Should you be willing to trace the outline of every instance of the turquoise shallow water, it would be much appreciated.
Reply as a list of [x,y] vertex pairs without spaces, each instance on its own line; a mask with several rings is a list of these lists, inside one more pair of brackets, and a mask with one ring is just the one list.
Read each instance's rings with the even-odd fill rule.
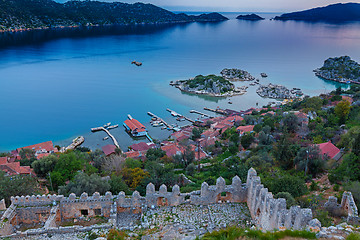
[[[224,67],[233,67],[245,69],[258,78],[263,71],[270,76],[266,79],[260,79],[264,83],[270,82],[293,87],[300,87],[306,95],[314,95],[335,89],[335,84],[321,80],[314,76],[312,70],[320,66],[327,57],[347,55],[360,62],[360,23],[354,23],[338,25],[321,23],[287,22],[270,21],[250,22],[232,19],[222,23],[194,23],[178,25],[160,25],[129,27],[112,27],[89,31],[72,30],[11,34],[0,35],[0,151],[6,151],[14,148],[49,140],[62,144],[68,144],[73,136],[82,135],[86,137],[85,145],[95,148],[111,142],[101,140],[105,133],[90,133],[90,128],[110,122],[122,124],[128,113],[148,126],[150,135],[156,138],[165,138],[169,132],[149,127],[149,119],[146,113],[150,111],[171,122],[176,122],[165,109],[169,108],[193,118],[197,117],[189,113],[190,108],[201,110],[205,106],[214,108],[218,106],[239,110],[267,103],[272,100],[259,98],[255,93],[256,87],[250,87],[247,95],[232,97],[232,106],[227,103],[228,99],[206,98],[182,93],[168,84],[171,80],[186,79],[199,74],[218,74]],[[111,130],[124,149],[134,141],[120,128]],[[134,60],[143,62],[143,66],[139,67],[129,64]],[[247,83],[236,83],[240,86]],[[228,14],[232,18],[236,14]]]

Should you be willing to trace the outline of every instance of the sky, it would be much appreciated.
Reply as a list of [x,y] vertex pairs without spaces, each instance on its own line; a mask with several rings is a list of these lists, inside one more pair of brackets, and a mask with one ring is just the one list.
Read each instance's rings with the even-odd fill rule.
[[[125,0],[120,2],[132,3],[137,2],[151,3],[169,10],[176,11],[216,11],[239,12],[280,12],[299,11],[321,6],[325,6],[330,4],[351,2],[360,3],[360,0],[354,0],[350,1],[342,0]],[[101,0],[107,2],[113,2],[117,0]],[[60,2],[66,2],[66,0],[54,0]]]

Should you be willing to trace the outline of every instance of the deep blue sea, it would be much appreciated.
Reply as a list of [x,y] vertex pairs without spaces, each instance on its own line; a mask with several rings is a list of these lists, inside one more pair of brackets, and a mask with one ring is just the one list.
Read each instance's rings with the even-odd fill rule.
[[[335,89],[336,84],[316,78],[311,70],[322,66],[324,60],[330,57],[348,55],[360,62],[360,23],[338,24],[270,21],[269,18],[278,14],[260,14],[268,19],[257,22],[235,20],[236,13],[225,13],[231,20],[218,23],[194,23],[174,25],[124,26],[82,29],[53,30],[6,34],[0,35],[0,151],[7,151],[15,148],[50,140],[57,144],[68,145],[75,136],[83,135],[86,139],[84,145],[95,149],[112,142],[108,140],[104,141],[105,132],[91,133],[89,129],[110,122],[121,125],[128,113],[146,125],[151,136],[159,139],[167,137],[171,132],[150,127],[149,122],[148,110],[171,122],[176,121],[165,109],[169,108],[194,119],[198,117],[188,112],[192,109],[201,110],[205,107],[215,108],[219,107],[243,110],[252,107],[257,103],[261,106],[273,100],[260,98],[255,92],[256,86],[250,87],[245,95],[232,97],[232,105],[228,104],[228,98],[222,99],[196,96],[182,93],[168,84],[171,80],[187,79],[200,74],[219,74],[223,68],[240,68],[248,71],[263,83],[282,84],[290,88],[300,87],[306,95],[315,95]],[[118,140],[123,150],[136,141],[130,138],[121,126],[111,131]],[[129,63],[134,60],[142,62],[144,66],[138,67]],[[260,78],[260,72],[266,72],[269,77],[265,79]],[[237,86],[248,85],[240,82]]]

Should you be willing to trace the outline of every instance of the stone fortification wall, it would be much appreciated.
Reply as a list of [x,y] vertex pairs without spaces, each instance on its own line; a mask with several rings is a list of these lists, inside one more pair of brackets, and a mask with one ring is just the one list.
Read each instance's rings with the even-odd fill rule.
[[[293,228],[294,229],[301,229],[307,227],[312,219],[312,210],[307,208],[303,209],[298,206],[293,206],[289,209],[286,208],[286,200],[282,198],[274,199],[272,193],[267,190],[261,183],[260,177],[258,177],[256,171],[251,168],[248,173],[247,180],[247,202],[251,216],[257,226],[265,230],[282,229],[286,228],[287,229]],[[319,221],[313,221],[318,225]]]
[[60,209],[61,221],[65,221],[63,220],[78,218],[86,216],[90,217],[101,216],[108,218],[110,218],[111,210],[113,203],[113,196],[110,191],[106,193],[105,196],[101,196],[97,191],[91,196],[89,197],[87,193],[83,193],[79,198],[73,193],[67,198],[63,198],[59,203]]
[[[11,198],[12,204],[4,214],[9,217],[9,224],[3,224],[0,228],[0,234],[4,235],[12,231],[12,227],[11,223],[18,224],[14,219],[18,218],[24,223],[28,221],[35,221],[45,225],[36,231],[43,232],[55,231],[59,222],[79,218],[86,217],[102,216],[109,219],[108,225],[126,226],[131,219],[140,219],[141,213],[158,207],[169,206],[178,206],[182,204],[187,204],[200,206],[212,205],[219,203],[233,203],[246,202],[253,220],[257,226],[265,230],[281,229],[288,228],[298,229],[305,228],[309,226],[318,228],[322,226],[317,219],[312,219],[312,213],[310,209],[303,209],[298,206],[294,206],[289,209],[286,208],[286,200],[281,198],[275,199],[272,194],[261,184],[261,180],[254,169],[249,169],[246,183],[242,183],[241,179],[237,176],[232,179],[231,185],[226,185],[224,178],[218,178],[215,185],[210,186],[205,182],[201,185],[201,190],[188,193],[181,193],[179,186],[175,185],[169,193],[165,185],[160,186],[158,191],[155,190],[155,186],[151,183],[146,187],[146,196],[142,196],[135,190],[131,196],[126,196],[124,192],[120,192],[118,196],[113,196],[109,191],[102,197],[98,192],[89,197],[85,192],[79,197],[72,193],[68,198],[61,195],[14,197]],[[337,207],[346,209],[349,221],[358,220],[358,212],[351,193],[344,192],[342,203]],[[61,231],[75,231],[80,228],[75,227],[70,229],[61,228]],[[34,232],[29,231],[28,234],[34,234]]]
[[190,203],[197,205],[205,205],[217,203],[222,202],[246,202],[247,198],[247,186],[242,184],[241,179],[236,175],[232,180],[232,185],[226,185],[225,180],[221,177],[217,179],[215,186],[209,186],[205,181],[201,186],[200,195],[194,194],[190,195]]

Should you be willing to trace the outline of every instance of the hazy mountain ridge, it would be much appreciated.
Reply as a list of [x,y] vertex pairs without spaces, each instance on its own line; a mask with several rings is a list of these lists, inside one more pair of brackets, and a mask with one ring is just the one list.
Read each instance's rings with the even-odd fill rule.
[[320,7],[307,10],[283,14],[274,18],[276,20],[292,20],[313,21],[339,22],[354,21],[360,21],[360,4],[356,3],[347,3],[343,4],[339,2],[338,4],[334,4],[323,7]]
[[204,14],[197,16],[191,16],[184,14],[176,14],[151,4],[138,3],[130,4],[118,2],[110,3],[95,1],[70,1],[63,4],[50,0],[0,0],[0,30],[12,30],[57,27],[66,26],[91,25],[118,24],[149,23],[178,22],[207,21],[223,21],[229,19],[217,13]]

